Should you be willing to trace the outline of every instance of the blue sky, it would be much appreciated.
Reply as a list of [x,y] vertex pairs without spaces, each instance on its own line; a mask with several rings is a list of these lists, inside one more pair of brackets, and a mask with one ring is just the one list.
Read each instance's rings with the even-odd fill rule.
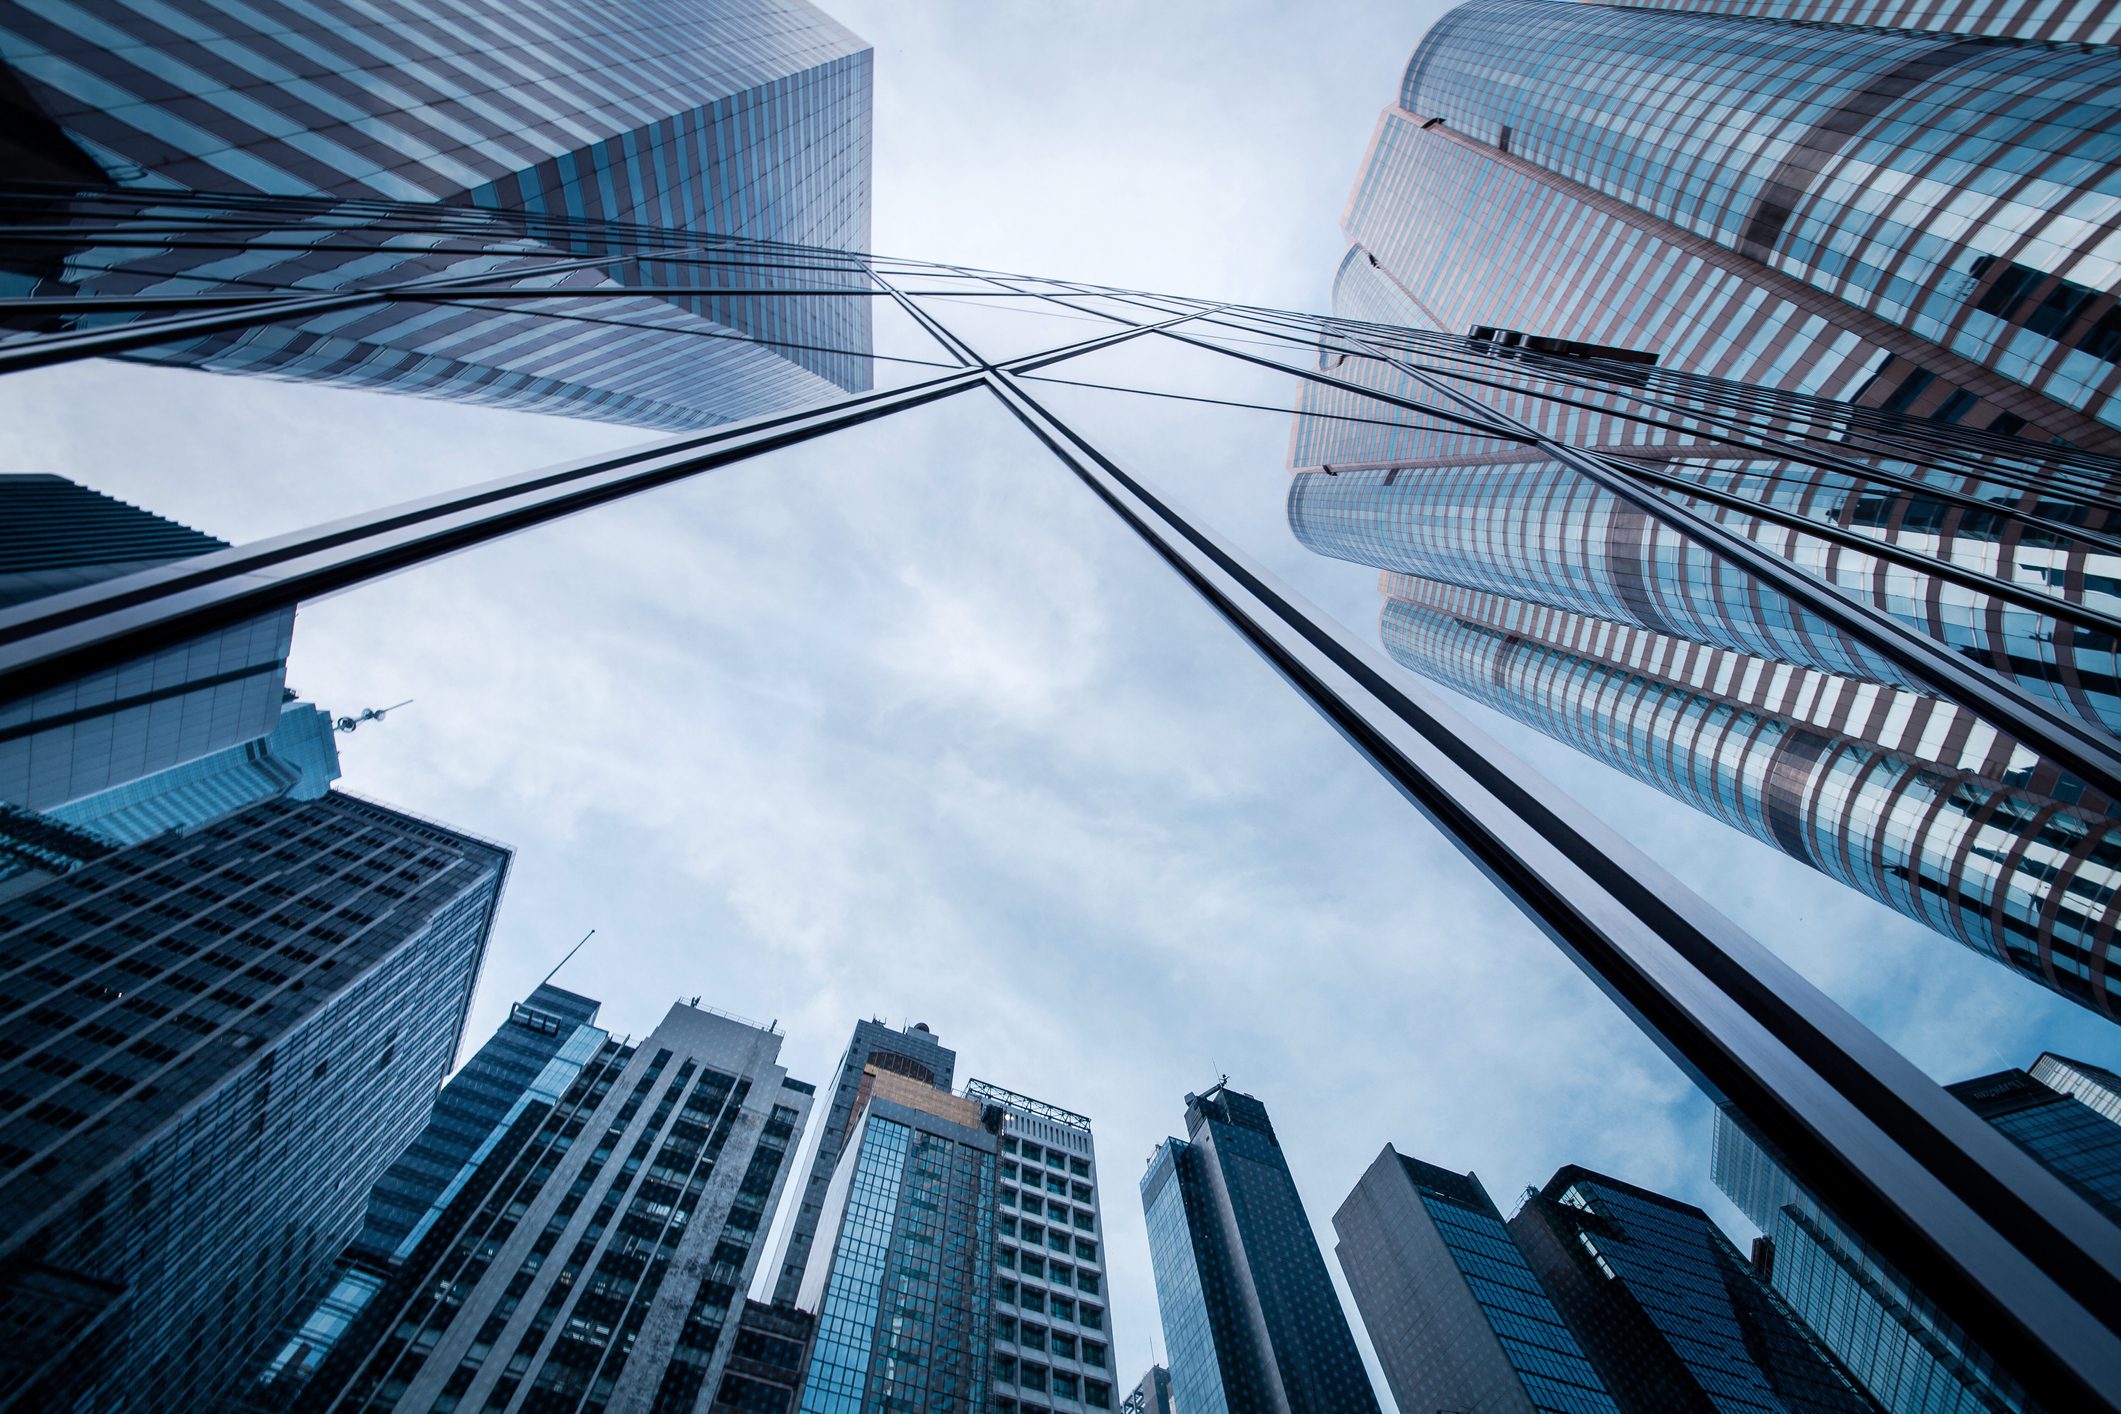
[[[1673,1067],[995,405],[968,396],[753,462],[304,608],[290,682],[338,712],[416,698],[404,712],[345,740],[346,787],[509,843],[519,852],[471,1029],[477,1038],[588,927],[599,935],[561,980],[606,1000],[607,1024],[640,1035],[681,995],[783,1026],[790,1069],[822,1084],[857,1016],[928,1022],[974,1075],[1090,1114],[1097,1122],[1121,1381],[1161,1350],[1134,1182],[1152,1145],[1180,1122],[1181,1096],[1221,1075],[1266,1100],[1327,1246],[1331,1212],[1382,1143],[1480,1175],[1500,1204],[1571,1160],[1697,1200],[1745,1234],[1707,1182],[1708,1110]],[[877,46],[876,246],[883,251],[1318,309],[1342,249],[1336,220],[1376,115],[1434,9],[1401,5],[932,5],[892,2],[827,6]],[[0,379],[0,467],[57,472],[235,540],[644,438],[625,430],[352,392],[109,364]],[[1944,1080],[2028,1061],[2042,1046],[2121,1066],[2113,1028],[1780,856],[1517,726],[1467,710]],[[1057,406],[1371,639],[1375,575],[1303,553],[1282,521],[1287,418],[1052,388]],[[1199,360],[1143,345],[1061,375],[1206,379]],[[1232,367],[1214,371],[1219,395],[1288,404],[1284,383]]]

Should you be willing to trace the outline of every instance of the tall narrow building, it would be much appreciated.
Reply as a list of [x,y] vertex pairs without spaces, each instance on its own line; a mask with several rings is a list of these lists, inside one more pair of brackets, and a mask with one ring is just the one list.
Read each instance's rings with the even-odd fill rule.
[[988,1409],[993,1383],[990,1372],[996,1290],[995,1240],[1003,1108],[872,1064],[862,1074],[796,1306],[818,1319],[799,1407],[803,1414],[855,1414],[884,1409],[917,1409],[932,1414],[977,1414]]
[[593,1024],[600,1003],[543,983],[514,1005],[501,1026],[443,1086],[421,1133],[371,1188],[361,1229],[329,1275],[283,1325],[286,1333],[241,1393],[242,1407],[278,1413],[300,1390],[405,1257],[527,1108],[555,1104],[609,1037]]
[[737,1354],[763,1227],[769,1222],[811,1102],[811,1087],[790,1078],[777,1062],[781,1038],[775,1030],[680,1003],[638,1044],[606,1039],[556,1101],[525,1104],[423,1231],[411,1232],[389,1279],[318,1367],[293,1406],[298,1411],[380,1411],[581,1409],[707,1411]]
[[1109,1297],[1094,1139],[1089,1118],[976,1079],[967,1083],[965,1097],[1002,1113],[995,1227],[992,1408],[1003,1414],[1055,1410],[1062,1414],[1113,1408],[1114,1383]]
[[1665,1414],[1678,1410],[1757,1411],[1761,1414],[1876,1414],[1877,1406],[1699,1208],[1579,1167],[1567,1166],[1525,1200],[1507,1229],[1624,1414]]
[[0,1303],[12,1327],[0,1345],[0,1408],[184,1409],[230,1388],[279,1321],[323,1277],[359,1230],[367,1191],[420,1131],[457,1048],[509,860],[504,849],[336,792],[311,802],[269,802],[188,834],[156,836],[0,903]]
[[[61,818],[94,830],[98,811],[84,804],[85,819],[65,816],[68,804],[114,800],[127,788],[182,765],[240,750],[274,734],[282,721],[285,665],[291,642],[294,609],[269,613],[0,706],[0,802],[38,811],[61,811]],[[35,600],[226,548],[226,542],[53,475],[0,474],[0,613]],[[120,830],[113,838],[129,843],[138,833]]]
[[1204,1094],[1186,1096],[1187,1140],[1167,1139],[1153,1155],[1140,1185],[1174,1400],[1185,1414],[1347,1414],[1377,1410],[1375,1395],[1265,1108],[1258,1100],[1219,1083]]
[[1402,1155],[1388,1143],[1334,1216],[1338,1259],[1400,1410],[1478,1410],[1482,1414],[1618,1414],[1618,1407],[1506,1229],[1503,1219],[1477,1179]]
[[[2031,1407],[2025,1393],[1981,1346],[1980,1337],[1946,1318],[1915,1283],[1879,1255],[1827,1205],[1799,1184],[1773,1153],[1727,1113],[1718,1111],[1711,1173],[1717,1184],[1764,1233],[1761,1250],[1770,1282],[1891,1414],[2021,1412]],[[2080,1097],[2054,1057],[2043,1055],[2032,1073],[2013,1070],[1957,1083],[1946,1088],[2108,1217],[2121,1222],[2121,1121]],[[2060,1062],[2095,1080],[2096,1068]]]
[[947,1091],[952,1088],[956,1053],[941,1044],[924,1022],[896,1028],[874,1018],[858,1022],[840,1061],[829,1101],[825,1106],[800,1200],[782,1234],[774,1257],[775,1281],[771,1298],[776,1305],[792,1304],[800,1291],[833,1174],[837,1166],[865,1071],[872,1066]]

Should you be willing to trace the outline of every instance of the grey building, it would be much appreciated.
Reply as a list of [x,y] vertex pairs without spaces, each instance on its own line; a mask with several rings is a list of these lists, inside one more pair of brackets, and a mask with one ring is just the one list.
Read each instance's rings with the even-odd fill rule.
[[1155,1152],[1140,1184],[1174,1399],[1184,1414],[1342,1414],[1377,1410],[1375,1395],[1265,1108],[1258,1100],[1218,1084],[1204,1094],[1186,1096],[1188,1140],[1168,1139]]
[[1761,1414],[1874,1414],[1878,1407],[1773,1289],[1756,1275],[1724,1234],[1696,1207],[1577,1166],[1566,1166],[1527,1198],[1506,1226],[1513,1239],[1624,1414],[1672,1414],[1676,1411],[1757,1411]]
[[919,1409],[928,1414],[976,1414],[989,1408],[992,1331],[999,1285],[994,1244],[1004,1109],[871,1064],[862,1075],[797,1305],[818,1318],[799,1408],[803,1414],[863,1414],[880,1409]]
[[747,1300],[739,1320],[737,1336],[708,1414],[790,1414],[799,1398],[816,1324],[814,1316],[795,1308]]
[[361,1231],[311,1298],[285,1323],[286,1331],[245,1393],[246,1406],[278,1412],[305,1384],[368,1303],[523,1112],[533,1104],[555,1104],[609,1037],[593,1024],[600,1003],[544,983],[512,1007],[502,1025],[444,1085],[421,1132],[371,1189]]
[[[0,706],[0,802],[40,811],[52,810],[268,736],[279,726],[294,613],[292,608],[268,613]],[[225,548],[225,542],[55,476],[0,474],[0,612],[27,602]]]
[[773,1260],[777,1274],[771,1297],[776,1305],[792,1304],[800,1291],[828,1189],[843,1146],[865,1070],[872,1066],[948,1091],[953,1085],[956,1052],[942,1045],[924,1022],[897,1028],[875,1018],[858,1022],[838,1066],[828,1103],[824,1107],[800,1200],[782,1234]]
[[992,1410],[1004,1413],[1111,1409],[1114,1394],[1110,1307],[1093,1132],[1089,1118],[977,1079],[968,1082],[964,1097],[1001,1113],[1000,1152],[995,1215]]
[[420,1131],[457,1047],[510,856],[501,847],[336,792],[316,801],[266,803],[189,834],[156,836],[0,904],[0,1306],[11,1329],[0,1343],[0,1405],[20,1409],[63,1407],[74,1397],[99,1410],[183,1410],[230,1387],[278,1322],[322,1278],[359,1230],[367,1191]]
[[1478,1180],[1398,1153],[1388,1143],[1335,1214],[1336,1253],[1395,1400],[1402,1411],[1459,1410],[1480,1414],[1615,1414],[1619,1409],[1506,1229],[1503,1219]]
[[[1784,1164],[1739,1121],[1719,1110],[1715,1127],[1712,1177],[1764,1234],[1762,1251],[1769,1280],[1882,1405],[1896,1414],[1969,1414],[2030,1409],[2026,1394],[1983,1348],[1978,1337],[1944,1316],[1918,1286],[1879,1255],[1827,1205],[1795,1181]],[[2032,1073],[2013,1070],[1957,1083],[1946,1088],[2110,1218],[2121,1220],[2121,1122],[2096,1107],[2100,1069],[2043,1054]]]
[[424,1231],[413,1233],[389,1279],[317,1369],[293,1407],[303,1411],[475,1409],[522,1411],[573,1409],[704,1411],[711,1408],[737,1350],[762,1230],[771,1217],[811,1102],[811,1086],[790,1078],[778,1063],[781,1035],[770,1028],[680,1003],[638,1044],[606,1039],[557,1101],[526,1104]]

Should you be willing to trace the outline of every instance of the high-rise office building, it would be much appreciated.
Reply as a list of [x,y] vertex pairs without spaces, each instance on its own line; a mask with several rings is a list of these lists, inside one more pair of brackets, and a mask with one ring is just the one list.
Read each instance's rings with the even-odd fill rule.
[[1187,1140],[1167,1139],[1154,1154],[1140,1184],[1174,1401],[1186,1414],[1307,1414],[1336,1414],[1377,1409],[1375,1395],[1263,1103],[1219,1083],[1204,1094],[1186,1096]]
[[1875,1414],[1877,1407],[1766,1282],[1759,1279],[1723,1233],[1698,1208],[1579,1167],[1567,1166],[1527,1199],[1506,1228],[1625,1414],[1662,1414],[1676,1410],[1758,1411],[1769,1414]]
[[[2056,469],[2031,441],[1990,479],[1939,472],[1917,480],[1847,444],[1833,467],[1721,446],[1681,414],[1650,425],[1593,390],[1559,402],[1528,392],[1555,364],[1521,364],[1517,331],[1636,352],[1665,369],[1735,378],[1760,390],[1848,398],[1884,411],[2108,447],[2121,435],[2121,318],[2108,294],[2118,270],[2077,212],[2104,199],[2116,118],[2073,97],[2121,82],[2117,52],[2009,37],[1983,6],[1672,4],[1660,10],[1531,0],[1473,0],[1424,37],[1378,130],[1343,219],[1352,248],[1335,281],[1336,310],[1346,317],[1456,333],[1485,330],[1501,400],[1537,426],[1648,478],[1674,502],[1806,568],[2102,732],[2121,731],[2121,672],[2106,582],[2115,487]],[[1306,385],[1291,451],[1290,528],[1313,551],[1384,570],[1381,638],[1394,660],[1647,782],[2088,1007],[2121,1017],[2110,893],[2121,881],[2118,805],[1760,582],[1702,541],[1563,463],[1364,396],[1365,389],[1449,411],[1409,370],[1355,336],[1320,366],[1347,386]],[[1920,10],[1921,32],[1876,27]]]
[[918,1409],[938,1414],[975,1414],[990,1407],[990,1365],[996,1292],[995,1242],[1002,1108],[872,1064],[862,1074],[796,1306],[817,1318],[799,1409],[805,1414],[860,1414],[879,1409]]
[[769,1222],[811,1102],[811,1089],[777,1064],[781,1037],[775,1030],[680,1003],[637,1045],[606,1039],[556,1101],[525,1104],[423,1232],[412,1232],[389,1279],[324,1359],[294,1405],[297,1410],[582,1409],[705,1411],[713,1405],[738,1346],[762,1228]]
[[272,732],[50,809],[47,815],[117,844],[132,844],[166,831],[194,828],[268,799],[309,800],[320,798],[340,775],[336,736],[330,714],[311,704],[290,699],[284,703]]
[[[1763,1233],[1766,1272],[1773,1285],[1884,1407],[1896,1414],[2020,1411],[2032,1407],[2023,1390],[1982,1347],[1978,1332],[1969,1332],[1943,1315],[1921,1289],[1879,1255],[1827,1205],[1798,1183],[1774,1154],[1727,1112],[1717,1112],[1711,1176]],[[2049,1063],[2044,1083],[2025,1071],[2006,1071],[1946,1088],[2107,1215],[2121,1220],[2121,1122],[2083,1101]],[[2095,1069],[2061,1061],[2081,1073]]]
[[2110,1120],[2121,1125],[2121,1076],[2102,1067],[2044,1052],[2035,1061],[2029,1072],[2034,1079],[2054,1090],[2073,1096]]
[[268,802],[191,833],[162,835],[87,863],[65,877],[0,903],[0,1268],[0,1406],[18,1408],[185,1409],[230,1387],[264,1340],[356,1236],[368,1190],[418,1133],[454,1057],[509,859],[504,849],[336,792],[313,802]]
[[814,1316],[795,1308],[747,1300],[740,1318],[736,1338],[708,1414],[792,1414],[800,1393],[816,1324]]
[[1122,1414],[1174,1414],[1175,1408],[1172,1402],[1170,1377],[1168,1368],[1160,1364],[1151,1366],[1119,1407]]
[[791,1305],[800,1291],[832,1177],[837,1166],[865,1071],[872,1066],[947,1091],[952,1088],[956,1053],[941,1044],[924,1022],[896,1028],[874,1018],[858,1022],[838,1065],[834,1085],[820,1121],[804,1188],[787,1228],[783,1230],[774,1258],[776,1273],[773,1304]]
[[[0,801],[41,812],[97,797],[178,766],[236,749],[274,734],[280,724],[294,612],[290,609],[263,615],[0,706]],[[0,609],[225,548],[224,542],[54,475],[6,474],[0,485]]]
[[243,1396],[250,1408],[277,1411],[286,1406],[389,1277],[399,1259],[408,1253],[519,1117],[531,1104],[555,1104],[608,1038],[594,1023],[599,1003],[547,983],[513,1005],[504,1023],[441,1088],[424,1129],[371,1189],[361,1230],[313,1297],[284,1323],[287,1331]]
[[[620,246],[576,242],[562,223],[611,220],[858,251],[869,243],[870,49],[804,0],[656,0],[620,11],[575,0],[541,7],[533,23],[499,0],[447,0],[398,25],[346,0],[270,14],[206,0],[99,7],[14,6],[0,17],[0,55],[11,69],[4,152],[15,170],[146,193],[242,194],[255,227],[239,253],[198,240],[164,244],[64,238],[10,253],[13,269],[40,292],[111,297],[299,285],[317,292],[552,265],[536,316],[487,300],[379,303],[323,311],[252,330],[198,333],[128,353],[144,361],[348,385],[667,428],[697,427],[868,386],[870,310],[863,297],[766,298],[717,290],[849,286],[850,278],[824,271],[765,274],[704,245],[686,258],[632,265]],[[449,201],[542,219],[545,225],[460,224],[449,247],[416,238],[350,254],[333,238],[348,222],[387,221],[364,201]],[[283,196],[346,198],[344,208],[319,217],[272,204]],[[164,229],[185,210],[177,202],[142,210],[141,226]]]
[[1400,1154],[1388,1143],[1334,1216],[1338,1258],[1397,1405],[1403,1410],[1462,1409],[1494,1414],[1616,1414],[1619,1409],[1508,1232],[1480,1181]]
[[1094,1137],[1087,1117],[976,1079],[967,1083],[965,1097],[1002,1113],[994,1254],[993,1376],[990,1407],[999,1414],[1110,1409],[1114,1403],[1109,1304]]

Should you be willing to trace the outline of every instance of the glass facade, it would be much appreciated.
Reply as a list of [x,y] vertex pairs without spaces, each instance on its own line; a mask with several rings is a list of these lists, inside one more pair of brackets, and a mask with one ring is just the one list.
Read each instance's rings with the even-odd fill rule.
[[1137,1383],[1135,1388],[1120,1405],[1121,1414],[1174,1414],[1169,1371],[1164,1365],[1152,1365]]
[[[143,3],[84,10],[62,5],[19,5],[0,21],[0,49],[43,127],[19,139],[53,169],[91,171],[134,190],[347,198],[333,215],[306,220],[260,204],[251,239],[227,247],[62,240],[10,256],[8,273],[21,291],[108,297],[285,286],[326,291],[563,263],[590,248],[524,231],[445,251],[416,238],[349,255],[340,248],[346,225],[375,219],[367,200],[451,201],[558,221],[650,222],[707,233],[857,250],[868,246],[870,50],[802,0],[667,0],[631,7],[623,24],[593,4],[546,5],[532,24],[494,0],[432,0],[389,20],[342,0],[275,15],[219,0]],[[490,301],[367,304],[251,329],[178,338],[128,355],[153,362],[363,387],[670,429],[702,426],[868,387],[869,311],[866,299],[729,297],[731,266],[703,251],[653,265],[628,263],[614,246],[610,263],[555,270],[534,315]],[[813,272],[743,283],[820,288]],[[161,228],[176,211],[146,209],[140,225]]]
[[2114,108],[2101,98],[2121,82],[2121,54],[2107,48],[1526,0],[1476,0],[1447,14],[1427,35],[1404,77],[1399,107],[1714,243],[2076,412],[2121,427],[2121,315],[2110,297],[2121,271],[2108,236],[2121,181]]
[[0,1053],[0,1250],[8,1258],[8,1302],[32,1300],[38,1272],[110,1288],[121,1301],[95,1350],[50,1348],[44,1370],[9,1386],[20,1407],[186,1408],[228,1389],[284,1315],[320,1280],[359,1229],[366,1191],[419,1132],[456,1049],[509,859],[504,850],[336,792],[316,801],[267,803],[186,835],[165,835],[114,853],[0,905],[0,1004],[7,1041]]
[[1335,1215],[1336,1252],[1397,1404],[1403,1410],[1478,1409],[1487,1414],[1618,1414],[1618,1407],[1509,1235],[1502,1218],[1478,1180],[1397,1153],[1388,1144]]
[[736,1345],[761,1230],[770,1220],[810,1103],[810,1089],[778,1066],[778,1032],[681,1003],[638,1046],[604,1039],[555,1101],[532,1096],[454,1190],[441,1193],[439,1214],[406,1237],[385,1287],[372,1298],[296,1398],[299,1411],[487,1409],[533,1414],[589,1409],[693,1409],[712,1400]]
[[1557,1173],[1542,1190],[1531,1192],[1507,1228],[1620,1406],[1631,1413],[1684,1409],[1800,1414],[1822,1411],[1868,1414],[1878,1408],[1782,1299],[1753,1270],[1700,1209],[1571,1165]]
[[858,1022],[840,1061],[830,1101],[824,1112],[799,1205],[775,1255],[776,1280],[772,1297],[776,1305],[792,1305],[800,1291],[828,1190],[843,1147],[864,1072],[871,1065],[947,1090],[952,1087],[956,1056],[921,1023],[898,1028],[873,1018]]
[[890,1408],[968,1414],[989,1408],[991,1341],[998,1283],[995,1250],[1000,1109],[873,1066],[867,1072],[825,1205],[816,1248],[796,1304],[818,1318],[799,1410],[804,1414],[858,1414]]
[[[1884,1407],[1896,1414],[1954,1414],[2031,1409],[2034,1403],[1972,1334],[1938,1310],[1929,1297],[1804,1187],[1742,1120],[1718,1111],[1711,1176],[1768,1237],[1771,1282]],[[2121,1122],[2061,1088],[2053,1057],[2043,1056],[2033,1072],[2009,1071],[1961,1082],[1946,1088],[2108,1217],[2121,1216]]]
[[2029,1072],[2033,1078],[2059,1092],[2073,1096],[2110,1120],[2121,1125],[2121,1076],[2105,1068],[2044,1052],[2034,1063]]
[[[0,706],[0,801],[40,811],[116,791],[154,774],[268,737],[280,720],[294,613],[289,609],[256,617]],[[226,543],[57,476],[0,475],[0,573],[0,610],[225,547]],[[118,829],[112,836],[130,842],[135,833]]]
[[1286,1411],[1291,1414],[1377,1410],[1375,1395],[1265,1108],[1257,1099],[1220,1086],[1187,1099],[1188,1141],[1167,1140],[1154,1155],[1141,1187],[1176,1404],[1181,1410]]

